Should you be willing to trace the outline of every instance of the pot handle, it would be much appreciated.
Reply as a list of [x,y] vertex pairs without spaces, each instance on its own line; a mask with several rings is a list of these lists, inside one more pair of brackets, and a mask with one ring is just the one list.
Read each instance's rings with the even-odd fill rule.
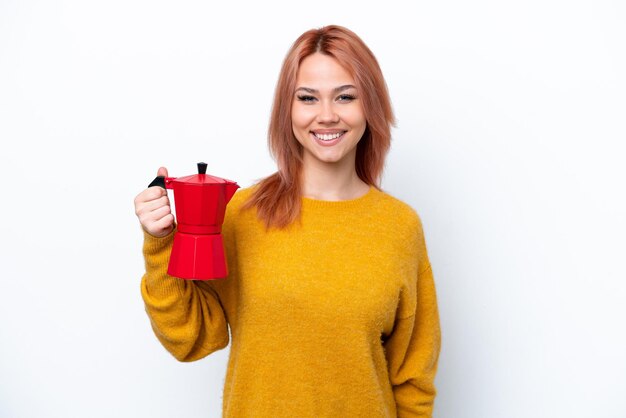
[[170,177],[158,176],[149,184],[148,188],[150,187],[157,186],[161,187],[165,189],[171,189],[173,188],[171,184],[172,181],[176,179],[175,177]]
[[165,181],[165,176],[157,176],[149,185],[148,187],[158,186],[164,188],[165,190],[166,186]]

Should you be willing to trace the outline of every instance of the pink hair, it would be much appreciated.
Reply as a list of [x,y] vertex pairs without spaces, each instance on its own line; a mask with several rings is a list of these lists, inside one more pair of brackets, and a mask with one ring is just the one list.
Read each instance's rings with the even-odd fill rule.
[[302,163],[302,147],[295,137],[292,129],[291,108],[296,85],[296,79],[299,67],[304,58],[317,52],[333,57],[353,76],[362,104],[367,123],[365,131],[357,146],[355,166],[356,173],[363,182],[378,188],[384,165],[384,161],[390,146],[391,136],[391,127],[395,122],[388,90],[377,60],[365,43],[353,32],[341,26],[332,25],[307,31],[296,40],[285,57],[277,84],[268,131],[268,145],[278,167],[277,172],[259,181],[256,188],[242,209],[257,207],[257,216],[269,227],[284,228],[298,218],[301,210],[301,186],[300,179]]

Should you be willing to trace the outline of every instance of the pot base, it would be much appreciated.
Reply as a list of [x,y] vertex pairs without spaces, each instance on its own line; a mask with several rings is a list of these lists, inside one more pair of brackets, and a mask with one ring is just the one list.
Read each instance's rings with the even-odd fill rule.
[[225,257],[222,234],[199,235],[187,234],[176,231],[168,267],[168,274],[172,276],[184,279],[197,280],[208,280],[224,278],[228,276],[227,262]]

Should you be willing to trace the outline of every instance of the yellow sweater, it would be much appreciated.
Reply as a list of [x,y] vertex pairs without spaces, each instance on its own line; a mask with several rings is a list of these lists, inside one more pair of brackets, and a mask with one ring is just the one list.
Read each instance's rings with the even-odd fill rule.
[[154,332],[165,348],[179,361],[195,361],[229,345],[229,331],[231,345],[223,396],[223,417],[431,417],[435,393],[434,381],[440,347],[440,331],[435,287],[419,217],[411,207],[372,186],[366,195],[353,200],[334,202],[303,198],[301,223],[295,223],[286,229],[266,231],[253,210],[238,211],[253,188],[239,190],[228,205],[223,231],[229,269],[229,278],[210,281],[187,281],[169,276],[166,271],[173,237],[156,238],[145,233],[143,249],[147,268],[141,284],[141,291]]

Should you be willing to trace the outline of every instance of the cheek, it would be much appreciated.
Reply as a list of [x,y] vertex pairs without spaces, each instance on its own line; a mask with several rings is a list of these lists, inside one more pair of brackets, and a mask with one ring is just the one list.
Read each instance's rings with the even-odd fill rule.
[[366,120],[364,116],[361,112],[348,112],[342,116],[342,120],[351,127],[354,131],[364,131],[366,126]]
[[302,144],[305,139],[304,136],[306,136],[308,132],[308,125],[306,122],[306,118],[303,118],[301,113],[292,112],[292,129],[293,133],[298,141]]
[[291,116],[294,129],[308,129],[315,118],[315,113],[310,109],[297,105],[292,108],[292,112]]
[[292,125],[294,130],[301,130],[305,128],[307,126],[306,125],[302,119],[303,118],[295,117],[297,116],[292,116]]
[[292,117],[292,128],[293,132],[297,139],[301,142],[303,137],[307,131],[308,131],[306,127],[300,119]]

